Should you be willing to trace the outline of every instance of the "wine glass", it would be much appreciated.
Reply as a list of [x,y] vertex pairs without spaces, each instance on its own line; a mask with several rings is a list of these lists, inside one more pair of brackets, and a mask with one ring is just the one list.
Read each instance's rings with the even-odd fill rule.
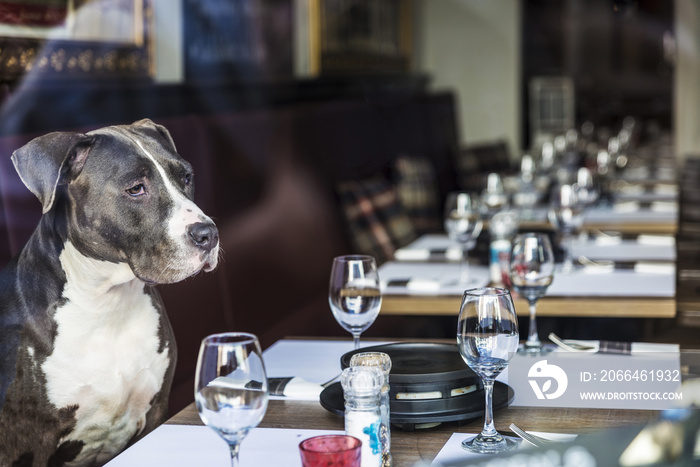
[[524,233],[516,236],[513,240],[510,261],[510,281],[514,289],[528,301],[529,307],[529,328],[527,340],[524,345],[519,351],[531,355],[537,355],[551,351],[550,347],[543,346],[538,337],[536,318],[536,308],[537,302],[546,292],[553,280],[554,267],[554,258],[550,240],[546,234],[536,233]]
[[457,326],[457,341],[460,354],[467,364],[483,381],[485,396],[485,419],[483,429],[480,434],[473,438],[462,442],[463,448],[472,452],[487,453],[495,453],[512,449],[518,445],[516,440],[500,435],[494,427],[493,416],[492,399],[494,380],[506,367],[518,347],[519,338],[516,314],[510,293],[507,289],[486,287],[464,291]]
[[364,255],[347,255],[334,258],[331,272],[329,290],[329,302],[333,315],[340,325],[353,336],[354,348],[358,349],[360,345],[360,336],[375,320],[380,310],[382,300],[376,262],[372,256]]
[[561,235],[562,246],[564,251],[564,258],[562,266],[562,272],[566,274],[570,273],[573,269],[572,244],[575,233],[580,229],[583,219],[583,206],[579,199],[576,189],[573,185],[568,184],[564,184],[555,189],[548,214],[549,220],[552,225]]
[[195,401],[201,420],[220,435],[229,444],[232,467],[238,467],[238,456],[240,444],[250,430],[258,425],[266,412],[268,401],[268,383],[260,346],[257,338],[254,334],[229,332],[207,336],[201,343],[195,374]]
[[482,217],[481,208],[478,197],[468,192],[451,192],[446,196],[444,219],[444,227],[449,238],[460,246],[461,250],[460,272],[460,276],[457,284],[464,286],[470,284],[469,272],[468,251],[474,247],[477,239],[482,229],[483,222]]

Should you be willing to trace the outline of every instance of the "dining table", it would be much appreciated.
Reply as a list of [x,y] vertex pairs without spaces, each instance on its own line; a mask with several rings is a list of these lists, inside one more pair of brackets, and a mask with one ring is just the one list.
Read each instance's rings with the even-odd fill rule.
[[[241,467],[265,465],[301,466],[297,443],[314,435],[344,432],[344,417],[321,406],[317,393],[308,397],[271,396],[262,422],[248,434],[241,444],[240,453]],[[556,440],[565,441],[618,428],[642,427],[658,419],[662,409],[649,404],[638,404],[633,407],[615,406],[596,406],[595,401],[583,406],[553,407],[519,405],[515,396],[507,406],[499,407],[494,414],[496,428],[506,435],[514,436],[509,427],[512,422],[520,428]],[[108,463],[108,467],[134,467],[160,465],[175,467],[191,465],[229,466],[228,447],[210,428],[204,426],[193,402],[172,416],[168,421]],[[459,445],[462,440],[479,433],[484,422],[483,414],[468,419],[437,423],[405,429],[391,425],[391,451],[394,467],[440,466],[484,458],[462,450]],[[341,371],[341,357],[354,349],[350,339],[307,337],[289,337],[278,341],[263,352],[268,377],[296,376],[310,382],[326,381]],[[403,342],[416,343],[455,344],[453,340],[364,339],[361,343],[363,350]],[[526,385],[506,381],[516,393],[528,390]],[[516,356],[510,366],[522,366],[523,361],[531,365],[534,360],[518,360],[526,357]],[[680,363],[678,347],[671,346],[670,351]],[[685,374],[694,367],[677,363]],[[700,358],[694,354],[696,364]]]
[[[594,236],[574,240],[572,248],[574,257],[585,262],[566,274],[559,265],[546,295],[538,301],[537,316],[562,317],[673,318],[676,314],[676,252],[675,239],[672,235],[642,234],[629,239],[618,233]],[[437,233],[424,235],[395,252],[395,259],[382,264],[379,269],[383,292],[382,315],[403,315],[452,316],[457,314],[465,286],[455,281],[460,273],[460,250],[446,235]],[[494,285],[488,264],[469,264],[469,288]],[[528,316],[528,305],[525,299],[514,294],[516,313],[521,316]]]

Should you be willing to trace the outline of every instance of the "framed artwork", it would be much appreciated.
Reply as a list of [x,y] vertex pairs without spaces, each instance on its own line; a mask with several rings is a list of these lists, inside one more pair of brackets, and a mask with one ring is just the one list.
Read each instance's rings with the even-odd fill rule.
[[124,78],[146,78],[150,76],[152,63],[149,45],[150,0],[0,0],[0,81],[13,82],[28,73],[55,79],[97,77]]
[[409,72],[412,65],[413,43],[413,12],[411,0],[311,0],[312,4],[309,12],[310,42],[311,53],[310,62],[311,73],[319,75],[383,72]]

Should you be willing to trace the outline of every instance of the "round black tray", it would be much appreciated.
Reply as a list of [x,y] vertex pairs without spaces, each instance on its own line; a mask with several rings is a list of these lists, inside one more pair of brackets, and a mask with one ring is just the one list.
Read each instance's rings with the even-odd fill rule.
[[[442,399],[406,400],[390,400],[390,419],[393,424],[417,424],[466,420],[473,419],[484,415],[485,397],[483,389],[474,392],[458,396]],[[340,383],[334,383],[323,390],[320,396],[320,403],[327,410],[338,415],[344,415],[344,394]],[[514,399],[514,390],[507,385],[499,382],[495,382],[493,396],[493,409],[498,410],[507,406]]]
[[354,354],[362,352],[382,352],[388,354],[392,362],[392,367],[390,373],[390,384],[406,385],[431,383],[447,381],[453,382],[458,380],[481,387],[482,383],[480,378],[467,366],[460,354],[457,344],[425,343],[413,343],[407,342],[373,346],[354,350],[343,355],[340,360],[342,370],[348,367],[351,359]]

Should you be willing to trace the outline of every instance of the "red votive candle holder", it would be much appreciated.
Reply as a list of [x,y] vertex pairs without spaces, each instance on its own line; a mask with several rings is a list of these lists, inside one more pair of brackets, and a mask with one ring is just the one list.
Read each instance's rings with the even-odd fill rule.
[[300,453],[303,467],[361,467],[361,442],[358,438],[347,435],[321,435],[306,439],[299,444]]

